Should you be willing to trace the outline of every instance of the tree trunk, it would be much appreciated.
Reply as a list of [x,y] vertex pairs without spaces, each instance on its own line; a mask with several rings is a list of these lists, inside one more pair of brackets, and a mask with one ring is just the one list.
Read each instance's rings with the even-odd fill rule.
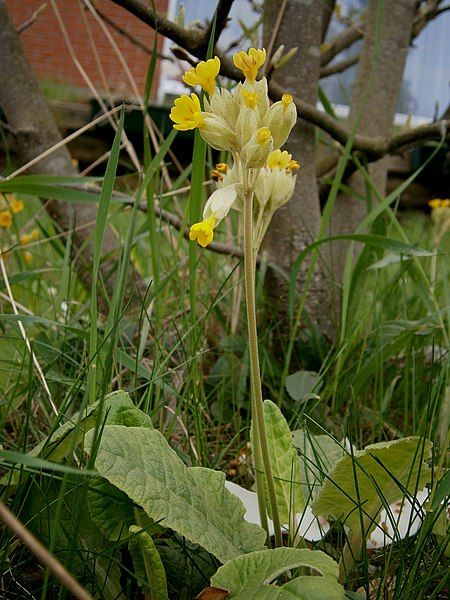
[[[402,86],[403,76],[411,36],[416,3],[412,0],[385,0],[381,3],[377,0],[372,0],[367,14],[364,42],[360,57],[358,71],[353,87],[349,119],[349,123],[353,124],[363,106],[358,128],[359,133],[372,136],[388,136],[391,131]],[[365,202],[343,194],[337,198],[331,221],[330,230],[332,235],[353,232],[365,216],[367,211]],[[341,282],[348,244],[341,242],[332,244],[332,262],[333,274],[337,281]],[[369,170],[373,180],[381,193],[385,193],[387,174],[387,157],[371,164]],[[359,173],[354,173],[348,183],[356,193],[366,196],[366,190],[363,178]]]
[[[298,253],[315,240],[320,224],[321,216],[318,189],[315,171],[315,127],[300,118],[290,136],[286,148],[301,165],[293,198],[287,205],[276,212],[266,237],[265,246],[270,260],[288,274]],[[322,12],[312,0],[288,0],[285,12],[275,41],[274,48],[283,43],[287,50],[297,45],[298,50],[294,57],[279,72],[275,71],[273,78],[289,92],[314,105],[316,104],[320,64],[320,48],[322,37]],[[325,281],[325,272],[319,260],[309,292],[306,308],[313,322],[327,335],[332,336],[333,324],[329,309],[329,288]],[[268,290],[277,305],[277,313],[286,322],[286,310],[288,301],[285,282],[272,270],[268,278]],[[264,13],[264,40],[267,47],[282,2],[266,2]],[[299,273],[298,287],[300,291],[305,281],[308,261],[304,261]]]
[[[18,35],[9,16],[5,2],[0,0],[0,105],[5,115],[12,134],[15,152],[21,164],[25,164],[52,146],[61,141],[61,137],[47,103],[40,90],[35,76],[26,58]],[[73,238],[73,254],[83,261],[76,266],[79,275],[88,288],[92,285],[91,277],[92,261],[92,243],[86,244],[86,239],[94,232],[97,215],[97,206],[86,203],[74,204],[54,201],[47,204],[48,213],[64,232],[75,225],[81,228],[80,232],[74,231]],[[30,172],[40,174],[73,176],[77,174],[66,146],[62,146],[32,166]],[[114,288],[114,264],[113,257],[117,256],[118,242],[112,231],[108,228],[105,232],[103,247],[104,254],[108,254],[108,260],[102,262],[101,271],[104,278],[106,288],[111,294]],[[87,223],[93,223],[89,226],[82,227]]]

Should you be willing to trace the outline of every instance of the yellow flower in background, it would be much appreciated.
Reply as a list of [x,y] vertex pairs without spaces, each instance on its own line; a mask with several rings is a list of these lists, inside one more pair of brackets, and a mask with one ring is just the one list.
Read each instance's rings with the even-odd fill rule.
[[429,200],[428,204],[432,210],[431,215],[433,221],[437,226],[441,228],[440,237],[446,233],[450,226],[450,199],[434,199],[430,201]]
[[170,119],[175,123],[174,127],[176,130],[185,131],[201,127],[204,123],[204,118],[201,111],[200,101],[198,97],[194,92],[190,96],[186,95],[182,95],[174,101],[174,105],[171,110],[170,115]]
[[252,92],[242,88],[242,93],[243,99],[245,104],[247,108],[254,109],[257,105],[258,99],[258,95],[256,92]]
[[24,208],[24,204],[22,200],[15,198],[14,198],[10,205],[11,207],[11,212],[15,214],[21,212],[23,209]]
[[31,253],[27,251],[26,251],[24,252],[23,253],[23,257],[26,264],[30,264],[32,261],[33,257]]
[[291,162],[296,162],[291,160],[292,159],[292,155],[286,151],[282,151],[278,149],[270,153],[267,162],[267,167],[270,169],[288,169]]
[[[18,199],[14,194],[5,194],[6,199],[6,203],[10,211],[14,214],[21,212],[24,208],[24,204],[22,200]],[[1,203],[5,206],[5,202]]]
[[197,66],[192,68],[185,73],[182,78],[187,85],[192,86],[200,85],[203,90],[207,92],[210,97],[215,93],[215,80],[220,70],[220,59],[217,57],[213,57],[215,58],[200,62]]
[[11,227],[13,221],[11,212],[8,210],[4,210],[0,211],[0,227],[8,229]]
[[23,245],[27,245],[32,242],[38,240],[40,236],[40,233],[38,229],[34,229],[33,231],[28,234],[26,234],[20,238],[20,244]]
[[248,81],[252,84],[255,82],[259,69],[266,61],[266,49],[260,49],[250,48],[248,52],[242,51],[238,52],[233,55],[233,61],[236,67],[242,71]]
[[216,224],[216,220],[214,216],[210,216],[210,217],[202,221],[191,226],[189,236],[190,240],[193,241],[197,240],[198,244],[203,247],[205,247],[211,243],[213,239],[214,235],[214,228]]
[[434,210],[441,208],[450,208],[450,199],[433,199],[428,202],[428,206],[429,206]]

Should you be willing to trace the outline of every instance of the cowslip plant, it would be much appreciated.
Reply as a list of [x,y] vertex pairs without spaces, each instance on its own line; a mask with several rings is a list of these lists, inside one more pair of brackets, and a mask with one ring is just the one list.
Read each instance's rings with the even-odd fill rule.
[[[200,63],[183,75],[184,82],[192,86],[199,85],[209,97],[204,98],[202,110],[200,98],[194,93],[176,99],[170,115],[176,130],[199,129],[201,136],[212,148],[231,153],[232,166],[219,163],[214,172],[218,187],[205,204],[202,221],[191,225],[190,238],[204,248],[213,241],[215,229],[233,208],[243,214],[244,270],[252,393],[252,433],[259,509],[262,523],[268,535],[267,511],[274,521],[276,546],[282,546],[281,524],[264,416],[258,349],[255,300],[255,273],[256,255],[275,211],[288,202],[293,195],[298,164],[287,151],[281,150],[297,120],[297,112],[291,94],[284,93],[280,101],[270,104],[266,77],[257,80],[259,68],[266,62],[266,50],[252,48],[247,52],[237,52],[233,58],[235,66],[242,71],[246,79],[232,91],[215,85],[221,62],[217,57]],[[269,502],[266,509],[264,488],[266,488]]]

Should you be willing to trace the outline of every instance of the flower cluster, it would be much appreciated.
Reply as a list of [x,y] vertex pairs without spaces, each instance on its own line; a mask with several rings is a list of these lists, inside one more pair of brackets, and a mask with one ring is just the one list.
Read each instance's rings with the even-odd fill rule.
[[13,220],[13,215],[22,211],[24,207],[23,201],[17,198],[12,194],[6,194],[2,197],[0,197],[0,228],[8,229],[12,226]]
[[175,129],[184,131],[198,128],[202,137],[213,149],[231,152],[233,163],[231,169],[224,163],[218,163],[211,176],[217,183],[217,189],[209,198],[204,209],[202,222],[191,225],[190,238],[205,247],[213,240],[215,228],[227,215],[232,208],[241,210],[246,197],[253,201],[253,246],[258,249],[274,212],[289,200],[293,194],[296,176],[292,174],[299,166],[289,153],[280,149],[286,141],[297,119],[297,111],[291,95],[284,93],[280,101],[270,104],[266,77],[257,80],[259,68],[266,62],[266,50],[251,48],[248,52],[237,52],[233,58],[235,66],[243,72],[246,81],[237,85],[233,91],[215,86],[220,67],[220,61],[218,57],[202,62],[185,73],[182,80],[190,86],[200,86],[207,93],[202,110],[200,98],[194,93],[176,98],[170,114]]

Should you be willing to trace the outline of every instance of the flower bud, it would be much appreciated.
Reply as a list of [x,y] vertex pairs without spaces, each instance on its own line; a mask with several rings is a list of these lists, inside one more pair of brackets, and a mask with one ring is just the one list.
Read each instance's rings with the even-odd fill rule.
[[274,139],[274,148],[280,148],[286,141],[291,131],[297,120],[297,111],[291,95],[289,94],[284,94],[281,101],[274,103],[269,109],[264,120],[264,126],[268,127],[271,131]]
[[258,116],[255,110],[242,106],[235,124],[234,131],[235,129],[238,144],[240,148],[244,147],[258,128]]
[[255,132],[242,150],[241,157],[246,169],[247,168],[262,168],[266,163],[268,157],[273,148],[273,138],[270,130],[266,127],[262,127]]
[[284,169],[273,169],[265,168],[260,171],[256,184],[255,193],[257,201],[261,207],[269,206],[269,212],[272,213],[279,208],[288,202],[294,192],[296,177],[289,173]]
[[209,103],[205,98],[205,111],[211,112],[225,120],[232,128],[237,119],[239,111],[240,103],[227,89],[223,88],[218,91],[210,98]]
[[227,185],[228,186],[221,187],[214,191],[207,201],[204,208],[203,214],[203,218],[207,219],[213,216],[215,217],[217,224],[228,215],[229,212],[235,203],[238,195],[237,188],[237,184]]
[[200,133],[203,138],[209,145],[218,150],[237,151],[238,149],[236,136],[226,121],[220,117],[210,112],[201,113],[204,121],[200,129]]

